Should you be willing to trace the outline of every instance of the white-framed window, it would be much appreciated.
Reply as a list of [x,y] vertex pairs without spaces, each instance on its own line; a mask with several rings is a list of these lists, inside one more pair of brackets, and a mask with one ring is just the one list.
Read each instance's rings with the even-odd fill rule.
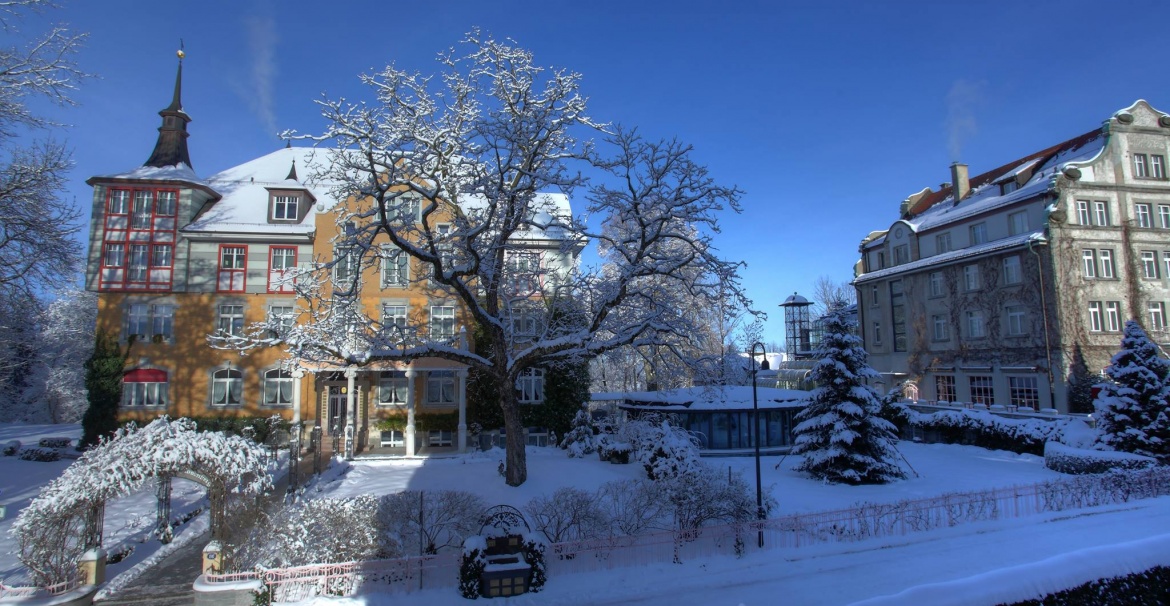
[[534,337],[542,333],[544,329],[544,317],[543,308],[536,305],[513,305],[511,310],[512,314],[512,333],[513,337],[529,338]]
[[291,407],[293,403],[293,384],[294,378],[290,372],[282,369],[272,369],[263,374],[263,396],[262,405],[266,407]]
[[1026,211],[1020,211],[1008,215],[1009,227],[1009,235],[1017,235],[1025,233],[1029,230],[1029,225],[1028,216]]
[[1111,279],[1115,277],[1115,268],[1113,258],[1113,253],[1112,249],[1101,249],[1099,252],[1100,270],[1099,277],[1105,279]]
[[297,259],[297,251],[296,247],[272,246],[270,250],[270,262],[268,292],[276,292],[291,293],[295,292],[294,283],[294,278]]
[[272,212],[272,220],[297,220],[298,216],[299,196],[291,195],[277,195],[273,197]]
[[170,304],[131,303],[127,307],[127,337],[133,336],[140,340],[152,339],[156,341],[169,340],[173,338],[174,315],[174,306]]
[[1134,173],[1135,178],[1158,179],[1166,179],[1165,158],[1163,155],[1157,154],[1133,153]]
[[226,368],[213,371],[212,376],[211,405],[215,407],[232,407],[242,405],[243,374],[239,369]]
[[940,297],[944,295],[945,289],[945,280],[943,272],[939,271],[929,273],[930,296],[935,297]]
[[150,266],[154,268],[168,268],[173,266],[173,247],[169,244],[157,244],[151,247],[151,257]]
[[946,253],[952,250],[951,234],[948,232],[935,235],[936,246],[936,250],[938,254]]
[[105,254],[104,265],[107,267],[123,267],[125,262],[125,244],[119,243],[113,243],[105,245]]
[[271,304],[268,310],[270,318],[276,328],[274,337],[281,337],[285,336],[294,324],[296,316],[296,310],[293,304]]
[[964,276],[964,286],[966,291],[974,291],[980,288],[979,269],[978,265],[972,264],[964,266],[963,270]]
[[1163,261],[1163,271],[1165,276],[1170,277],[1170,251],[1164,251],[1162,255]]
[[169,385],[166,371],[151,369],[135,369],[125,373],[123,380],[123,393],[121,405],[125,407],[166,407],[168,402]]
[[334,260],[335,264],[333,268],[334,278],[334,283],[343,285],[348,290],[348,283],[354,280],[357,276],[359,255],[355,249],[346,247],[337,247],[334,252]]
[[508,283],[513,294],[525,295],[540,291],[540,283],[539,279],[541,258],[540,253],[526,252],[509,252],[507,259]]
[[895,266],[908,263],[909,261],[909,244],[903,244],[894,247],[893,252],[894,262]]
[[1006,307],[1007,333],[1010,336],[1021,336],[1026,334],[1026,312],[1024,306],[1014,305]]
[[1158,277],[1157,251],[1141,251],[1140,255],[1143,273],[1143,278],[1148,279],[1157,279]]
[[382,273],[382,287],[406,287],[409,283],[409,255],[395,247],[387,245],[382,247],[381,251]]
[[987,242],[987,234],[986,223],[979,223],[974,225],[970,226],[969,230],[970,234],[970,241],[973,246]]
[[1028,408],[1037,409],[1039,405],[1039,396],[1038,381],[1035,376],[1009,376],[1009,385],[1010,399],[1012,404],[1021,408]]
[[1077,200],[1078,221],[1080,225],[1091,225],[1092,223],[1090,209],[1090,202],[1087,200]]
[[882,343],[882,338],[881,323],[878,321],[873,321],[873,332],[874,344],[880,346]]
[[165,191],[158,191],[156,195],[155,214],[159,216],[173,216],[176,214],[177,200],[176,192],[163,190]]
[[932,336],[934,341],[945,341],[950,339],[949,328],[949,324],[945,316],[945,315],[938,314],[940,315],[932,315]]
[[1090,331],[1095,332],[1100,332],[1104,330],[1103,317],[1103,311],[1101,301],[1091,301],[1088,303],[1089,323]]
[[108,214],[125,215],[129,213],[131,194],[130,190],[115,189],[110,191],[108,206]]
[[983,315],[981,311],[967,311],[965,314],[968,338],[981,338],[985,337],[985,331]]
[[408,396],[408,379],[404,371],[382,371],[379,376],[378,395],[377,406],[393,406],[406,405]]
[[404,303],[384,303],[382,307],[382,329],[385,337],[394,341],[400,344],[405,341],[408,316],[408,306]]
[[1121,330],[1121,323],[1120,318],[1121,314],[1120,309],[1120,302],[1116,301],[1108,301],[1106,304],[1105,314],[1106,318],[1106,329],[1111,332],[1117,332]]
[[939,401],[952,402],[957,399],[955,377],[952,375],[936,375],[935,380],[936,396]]
[[516,386],[517,398],[520,403],[526,403],[530,404],[543,403],[544,399],[544,372],[542,369],[530,368],[523,371],[516,380]]
[[1082,254],[1083,263],[1082,276],[1087,279],[1091,279],[1096,278],[1097,269],[1096,254],[1095,249],[1083,249]]
[[1151,206],[1147,203],[1139,203],[1135,205],[1135,218],[1137,227],[1144,228],[1153,228]]
[[879,305],[878,292],[879,294],[879,287],[876,283],[871,286],[871,306],[876,307]]
[[1165,307],[1165,303],[1160,302],[1149,302],[1148,306],[1148,310],[1150,321],[1150,330],[1166,330],[1167,326]]
[[143,244],[131,244],[129,248],[129,256],[127,268],[127,277],[129,282],[147,282],[149,262],[149,245]]
[[1094,201],[1094,212],[1097,226],[1107,226],[1111,225],[1108,201]]
[[219,331],[228,335],[237,336],[242,335],[244,326],[244,306],[241,304],[219,304],[218,308],[217,327]]
[[454,373],[450,371],[433,371],[428,373],[427,378],[426,402],[430,405],[438,405],[443,406],[455,404],[455,380]]
[[1015,179],[1010,179],[1005,181],[1000,184],[1001,191],[1001,195],[1005,195],[1009,193],[1013,192],[1019,189],[1019,186]]
[[432,339],[441,340],[452,339],[455,335],[455,312],[453,306],[432,306],[430,312],[430,335]]
[[406,194],[398,197],[390,207],[396,210],[396,216],[390,217],[392,221],[400,223],[417,223],[421,222],[422,211],[421,198],[413,194]]
[[1005,284],[1019,284],[1022,280],[1021,264],[1019,256],[1014,255],[1003,258],[1003,272]]
[[1170,205],[1162,204],[1158,206],[1159,226],[1163,229],[1170,229]]
[[153,192],[146,190],[139,190],[134,192],[134,196],[133,211],[131,215],[131,229],[139,229],[146,230],[150,229],[152,225],[152,220]]
[[970,387],[971,401],[976,404],[989,405],[994,403],[994,392],[993,379],[991,376],[979,375],[969,377]]
[[150,321],[149,312],[149,304],[143,303],[132,303],[128,305],[127,318],[127,336],[142,340],[147,338],[149,334]]

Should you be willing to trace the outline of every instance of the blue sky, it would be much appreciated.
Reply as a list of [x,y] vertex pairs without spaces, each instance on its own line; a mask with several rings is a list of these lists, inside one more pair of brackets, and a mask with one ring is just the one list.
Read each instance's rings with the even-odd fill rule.
[[[72,145],[76,166],[68,189],[86,215],[92,193],[84,179],[140,166],[153,148],[161,109],[169,103],[180,37],[185,43],[183,106],[192,117],[189,145],[196,172],[205,176],[277,149],[280,129],[319,132],[324,125],[313,102],[324,93],[331,97],[366,98],[356,76],[394,62],[401,67],[433,73],[435,56],[474,25],[534,51],[537,63],[578,70],[595,119],[638,126],[647,137],[676,137],[695,146],[695,156],[719,181],[745,189],[742,214],[725,216],[717,243],[725,257],[748,262],[742,277],[756,307],[769,313],[766,340],[783,341],[783,319],[777,304],[795,290],[809,296],[818,276],[849,280],[861,237],[896,220],[899,202],[913,192],[949,180],[949,163],[965,161],[974,175],[1099,126],[1111,113],[1143,97],[1159,109],[1170,110],[1170,81],[1165,76],[1167,30],[1156,9],[1077,0],[1054,2],[718,2],[528,2],[240,1],[165,2],[63,0],[63,9],[45,16],[91,34],[79,63],[100,78],[86,81],[76,96],[81,106],[52,112],[70,126],[56,135]],[[24,21],[20,27],[33,32],[45,18]]]

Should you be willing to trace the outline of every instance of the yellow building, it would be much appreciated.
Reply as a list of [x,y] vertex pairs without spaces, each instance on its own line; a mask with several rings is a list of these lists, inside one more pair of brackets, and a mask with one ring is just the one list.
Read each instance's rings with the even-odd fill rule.
[[[87,182],[94,189],[86,288],[99,294],[98,329],[117,335],[122,344],[134,341],[124,377],[122,419],[149,419],[158,416],[280,416],[345,438],[346,454],[370,448],[387,448],[408,455],[440,449],[457,450],[467,446],[466,366],[438,358],[420,358],[407,363],[377,362],[359,367],[326,364],[292,368],[280,347],[253,350],[246,354],[211,347],[207,338],[214,333],[240,335],[253,324],[274,316],[290,323],[306,321],[289,278],[293,273],[336,258],[337,215],[349,203],[331,197],[331,183],[307,180],[326,152],[290,146],[203,179],[195,175],[187,148],[189,116],[181,108],[181,63],[171,104],[160,112],[162,123],[155,149],[144,165],[127,172],[91,177]],[[376,263],[360,267],[361,300],[366,315],[388,326],[417,326],[460,347],[469,347],[465,313],[458,301],[433,288],[407,256],[383,248]],[[400,430],[379,431],[379,418],[401,417]],[[334,280],[346,277],[358,268],[342,261],[334,269]],[[566,197],[552,194],[551,203],[569,209]],[[576,263],[576,252],[568,259],[551,259],[552,264]],[[550,258],[563,247],[547,245]],[[541,255],[539,237],[531,245]],[[430,216],[441,223],[442,211]]]

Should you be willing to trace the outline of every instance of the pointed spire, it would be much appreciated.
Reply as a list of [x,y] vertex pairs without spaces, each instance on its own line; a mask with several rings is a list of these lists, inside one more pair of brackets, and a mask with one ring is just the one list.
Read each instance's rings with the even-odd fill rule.
[[286,180],[298,181],[298,177],[296,172],[295,157],[292,162],[292,165],[287,177],[286,176]]
[[145,162],[143,166],[164,167],[185,163],[188,167],[192,166],[187,146],[188,133],[186,127],[191,118],[183,111],[181,101],[182,63],[185,54],[181,40],[181,47],[177,54],[179,60],[172,102],[168,107],[160,111],[159,115],[163,118],[162,124],[159,128],[159,135],[154,149],[149,159]]

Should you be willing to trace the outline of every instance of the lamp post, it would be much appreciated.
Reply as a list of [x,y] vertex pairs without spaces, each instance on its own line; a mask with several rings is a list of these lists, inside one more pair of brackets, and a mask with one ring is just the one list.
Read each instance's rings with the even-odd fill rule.
[[[759,422],[757,387],[757,370],[769,370],[769,364],[766,357],[766,349],[760,342],[756,342],[751,345],[750,355],[751,363],[753,414],[753,430],[752,434],[754,438],[757,512],[757,518],[761,523],[758,528],[758,545],[761,549],[764,544],[764,536],[762,522],[766,517],[762,503],[761,470],[760,463],[760,448],[761,434]],[[762,361],[758,368],[755,361],[757,345],[760,350],[760,354],[764,356]]]

